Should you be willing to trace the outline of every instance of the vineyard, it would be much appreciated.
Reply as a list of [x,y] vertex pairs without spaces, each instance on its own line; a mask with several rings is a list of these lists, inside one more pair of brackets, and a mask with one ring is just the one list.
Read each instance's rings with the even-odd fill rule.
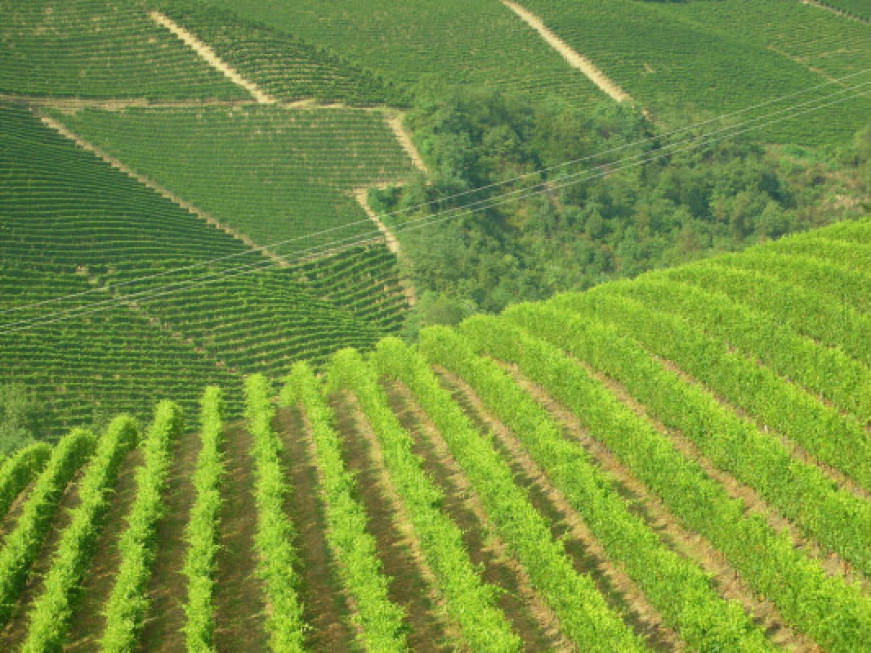
[[[23,449],[0,466],[2,641],[8,649],[130,650],[136,647],[226,651],[242,640],[255,650],[659,650],[862,650],[871,645],[871,455],[871,368],[867,309],[871,301],[871,220],[831,227],[725,256],[508,309],[500,316],[473,316],[456,328],[429,327],[414,347],[388,337],[367,356],[346,348],[329,357],[318,377],[308,363],[296,362],[278,386],[259,373],[246,376],[243,386],[207,387],[200,400],[199,416],[165,400],[147,427],[122,414],[99,435],[76,428],[56,443]],[[242,422],[226,417],[231,402],[245,405]]]

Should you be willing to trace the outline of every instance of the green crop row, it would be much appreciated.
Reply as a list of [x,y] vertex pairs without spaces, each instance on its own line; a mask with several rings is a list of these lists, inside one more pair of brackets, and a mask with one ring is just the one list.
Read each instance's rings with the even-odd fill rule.
[[137,444],[139,434],[136,423],[132,418],[123,415],[115,418],[98,441],[95,452],[78,485],[79,503],[71,514],[70,524],[62,532],[48,572],[44,579],[42,592],[35,600],[28,613],[28,630],[21,652],[33,653],[60,649],[69,624],[75,600],[85,573],[93,557],[96,539],[103,525],[103,518],[109,505],[108,496],[116,480],[119,467],[126,456]]
[[771,245],[772,250],[792,254],[800,254],[817,257],[836,264],[847,265],[859,270],[866,274],[871,273],[871,243],[864,243],[854,242],[851,235],[844,234],[845,241],[838,237],[838,233],[834,232],[831,239],[818,236],[815,231],[810,233],[807,238],[790,238],[781,240]]
[[177,405],[169,401],[162,401],[157,405],[153,422],[143,441],[144,465],[137,470],[135,500],[126,519],[128,525],[119,540],[120,563],[113,588],[105,607],[106,623],[101,642],[101,650],[123,652],[132,650],[143,625],[143,620],[149,604],[145,591],[155,556],[155,525],[164,512],[162,493],[166,487],[171,458],[171,446],[183,430],[182,412]]
[[697,265],[678,268],[664,273],[666,278],[691,283],[707,290],[721,292],[735,301],[765,313],[795,332],[817,340],[832,347],[841,347],[843,351],[865,365],[871,365],[871,348],[867,347],[871,339],[871,318],[842,303],[829,300],[819,294],[794,286],[782,283],[772,276],[754,272],[743,271],[717,265]]
[[360,646],[373,651],[404,651],[407,647],[403,623],[404,611],[388,599],[388,579],[381,571],[374,538],[366,529],[367,517],[365,511],[355,498],[355,483],[352,475],[345,470],[341,454],[341,442],[332,425],[332,415],[321,393],[320,385],[307,363],[296,363],[287,378],[280,396],[281,403],[286,406],[299,405],[308,423],[315,449],[317,465],[321,471],[323,480],[322,490],[327,523],[326,538],[339,563],[339,569],[356,610],[355,620],[359,627]]
[[[709,392],[686,382],[676,373],[665,368],[633,339],[621,335],[619,330],[565,310],[520,305],[505,312],[506,317],[587,362],[619,383],[642,404],[650,415],[670,428],[679,430],[715,466],[756,490],[768,503],[797,524],[801,531],[854,564],[866,574],[871,570],[871,551],[867,536],[871,529],[871,505],[847,491],[835,489],[831,480],[817,467],[793,458],[779,440],[761,432],[752,423],[719,404]],[[626,321],[640,321],[652,330],[656,328],[654,319],[643,311],[633,314],[630,306],[621,306],[628,314]]]
[[871,399],[863,389],[871,387],[871,376],[865,367],[838,349],[824,347],[784,326],[782,322],[760,310],[761,307],[747,307],[718,292],[709,292],[702,288],[668,279],[652,277],[636,279],[632,284],[619,283],[611,286],[612,291],[638,299],[652,308],[679,316],[711,337],[720,340],[742,352],[745,357],[759,360],[778,374],[813,392],[828,398],[835,406],[853,415],[860,421],[870,414]]
[[[623,333],[638,341],[651,352],[670,361],[709,387],[715,393],[793,440],[816,458],[840,470],[871,492],[871,444],[866,437],[864,422],[871,417],[871,409],[866,410],[864,419],[860,420],[843,416],[800,388],[783,380],[769,369],[742,355],[728,352],[728,344],[700,333],[698,323],[646,306],[630,296],[612,293],[591,293],[587,295],[561,295],[552,302],[554,306],[569,309],[579,314],[614,324]],[[871,387],[868,382],[853,384],[854,390]],[[782,357],[794,356],[797,350],[781,352]],[[832,382],[837,383],[844,378],[835,376]]]
[[595,466],[580,446],[565,439],[559,427],[541,407],[492,361],[475,356],[469,342],[455,331],[440,327],[432,327],[420,333],[420,348],[429,361],[442,365],[458,374],[469,383],[480,398],[519,438],[539,466],[585,520],[612,560],[623,566],[629,576],[639,584],[652,604],[677,631],[692,650],[758,651],[771,649],[761,630],[754,626],[738,603],[721,599],[711,585],[709,577],[694,563],[670,550],[643,521],[629,510],[625,501],[611,488],[613,481]]
[[13,502],[25,488],[44,468],[47,463],[52,452],[51,448],[46,443],[36,443],[22,449],[3,461],[0,471],[0,516],[5,516]]
[[669,440],[622,403],[599,382],[591,378],[579,365],[553,346],[500,319],[477,316],[464,322],[460,330],[484,352],[501,360],[518,364],[524,375],[539,385],[579,417],[594,437],[604,443],[628,470],[657,495],[685,527],[708,539],[756,591],[767,597],[776,605],[787,622],[810,635],[822,646],[832,651],[855,651],[871,639],[871,602],[857,586],[847,584],[842,578],[829,576],[784,534],[776,534],[759,515],[746,514],[743,502],[729,497],[721,485],[707,476],[698,464],[684,457]]
[[332,392],[344,388],[352,392],[379,441],[385,464],[391,480],[404,505],[428,565],[438,580],[438,590],[445,598],[445,608],[449,618],[459,626],[465,640],[471,649],[483,651],[511,651],[520,649],[520,640],[512,631],[506,618],[495,605],[495,592],[493,587],[482,582],[464,547],[460,530],[438,507],[443,500],[443,494],[428,478],[423,469],[422,462],[412,451],[412,440],[389,408],[384,390],[378,385],[375,370],[365,363],[357,351],[341,350],[333,356],[328,366],[327,389]]
[[387,338],[380,342],[373,356],[373,363],[381,374],[397,379],[406,385],[445,439],[450,450],[484,504],[499,533],[525,570],[533,586],[540,592],[560,621],[563,632],[586,651],[645,650],[644,644],[607,604],[590,577],[576,572],[562,542],[553,539],[547,522],[530,503],[524,491],[516,485],[510,468],[501,460],[491,444],[477,432],[446,390],[442,388],[422,358],[397,339]]
[[215,624],[213,600],[218,542],[218,522],[222,501],[220,489],[221,480],[225,470],[221,454],[224,407],[222,393],[218,387],[210,386],[204,391],[201,398],[200,427],[201,446],[192,483],[195,492],[195,496],[185,533],[188,549],[183,572],[187,579],[187,599],[184,606],[186,619],[184,631],[187,650],[201,652],[214,651],[213,637]]
[[255,374],[245,378],[245,415],[253,441],[251,453],[254,464],[254,495],[257,508],[257,528],[254,541],[259,558],[257,572],[264,584],[267,607],[266,623],[271,649],[275,651],[304,651],[304,633],[306,626],[303,620],[302,607],[297,594],[298,577],[294,568],[297,558],[293,545],[293,527],[284,511],[285,500],[290,491],[280,459],[280,443],[271,426],[274,413],[269,383],[263,375]]
[[96,440],[91,433],[77,428],[60,440],[53,450],[45,468],[38,478],[13,531],[4,539],[0,555],[0,626],[5,626],[10,617],[16,601],[26,582],[31,565],[39,554],[46,535],[54,520],[57,507],[67,486],[82,464],[92,454]]

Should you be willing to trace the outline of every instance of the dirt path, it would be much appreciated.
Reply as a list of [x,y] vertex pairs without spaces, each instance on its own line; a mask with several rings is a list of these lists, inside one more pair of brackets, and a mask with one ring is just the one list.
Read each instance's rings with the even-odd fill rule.
[[312,627],[306,634],[306,647],[311,650],[337,652],[349,651],[354,636],[348,625],[350,610],[340,579],[333,566],[332,557],[325,535],[327,528],[320,493],[323,486],[315,460],[314,446],[299,409],[280,409],[272,425],[284,445],[282,458],[292,490],[288,503],[288,515],[297,529],[295,547],[299,554],[297,570],[300,578],[299,597],[303,605],[304,622]]
[[47,126],[75,143],[81,148],[93,154],[114,168],[126,174],[140,183],[199,218],[239,240],[251,249],[258,251],[282,267],[290,267],[287,262],[269,249],[258,244],[246,235],[229,226],[222,223],[214,217],[161,186],[147,177],[136,172],[124,163],[93,144],[85,140],[51,117],[39,114],[41,121]]
[[563,407],[540,387],[524,377],[515,365],[499,364],[512,375],[520,386],[534,397],[564,428],[568,438],[579,443],[601,467],[616,481],[615,487],[630,503],[630,508],[653,529],[664,543],[681,555],[699,564],[706,573],[710,574],[715,587],[724,598],[738,601],[756,624],[764,629],[769,640],[776,645],[800,652],[818,652],[822,650],[810,638],[788,626],[775,605],[762,597],[737,573],[719,551],[697,533],[684,529],[663,503],[617,459],[609,449],[593,438],[575,415]]
[[578,53],[554,33],[546,27],[542,21],[535,15],[516,3],[509,0],[502,0],[503,4],[514,12],[531,27],[536,30],[545,41],[554,49],[573,67],[579,70],[587,77],[601,90],[618,102],[633,102],[632,98],[614,82],[610,79],[588,59]]
[[423,460],[425,471],[446,497],[440,507],[462,531],[463,543],[473,564],[480,567],[483,581],[504,590],[497,597],[497,605],[511,622],[515,631],[522,639],[528,651],[552,650],[557,651],[572,651],[575,647],[561,634],[559,621],[541,597],[535,592],[525,571],[513,557],[497,533],[482,504],[460,469],[434,425],[411,404],[405,389],[395,383],[386,387],[391,408],[399,421],[414,439],[413,452]]
[[400,145],[417,168],[429,175],[429,171],[427,167],[409,134],[405,129],[403,123],[403,119],[404,115],[400,112],[386,114],[385,119]]
[[254,481],[251,457],[252,438],[241,423],[225,427],[224,446],[226,473],[222,480],[222,505],[219,517],[219,549],[216,557],[217,569],[214,592],[215,616],[215,644],[218,651],[236,653],[242,645],[247,651],[264,651],[268,649],[264,623],[265,609],[264,594],[260,580],[256,576],[257,556],[254,550],[254,535],[256,531],[256,508],[252,491]]
[[867,25],[871,21],[848,13],[842,10],[822,2],[815,0],[798,0],[802,4],[809,5],[823,9],[845,18],[851,20]]
[[118,544],[119,537],[127,527],[125,518],[136,496],[136,470],[142,465],[144,460],[141,448],[137,447],[129,453],[122,463],[114,489],[108,495],[110,505],[94,549],[97,553],[84,577],[77,603],[75,604],[64,651],[90,651],[98,648],[98,642],[104,631],[105,621],[102,610],[113,588],[120,563]]
[[71,521],[71,512],[79,503],[78,484],[87,466],[85,461],[67,486],[56,509],[53,523],[42,543],[40,552],[29,569],[27,580],[9,620],[0,633],[0,651],[10,651],[17,650],[27,634],[27,613],[33,601],[41,592],[44,586],[43,578],[50,569],[53,555],[62,533]]
[[258,103],[254,100],[223,100],[211,98],[192,100],[154,100],[143,97],[111,98],[105,99],[70,97],[60,97],[25,95],[0,93],[0,102],[6,102],[36,107],[51,108],[66,112],[71,112],[88,108],[109,111],[118,111],[130,108],[153,108],[157,109],[200,108],[208,106],[223,106],[229,107],[250,106]]
[[408,626],[407,641],[410,650],[445,651],[451,650],[447,644],[449,631],[441,618],[443,611],[434,590],[437,584],[433,574],[426,564],[401,500],[392,484],[386,471],[377,438],[352,395],[345,393],[331,398],[330,403],[336,417],[336,427],[343,439],[343,456],[346,468],[357,477],[358,500],[364,508],[368,517],[367,529],[375,539],[383,574],[391,578],[387,597],[406,611],[405,622]]
[[195,495],[192,482],[200,447],[200,437],[196,434],[183,434],[175,444],[163,499],[166,511],[163,518],[158,521],[155,528],[155,540],[158,544],[149,581],[146,587],[146,595],[150,603],[140,639],[140,650],[155,651],[175,651],[184,649],[184,637],[180,630],[185,622],[183,606],[187,596],[187,582],[182,573],[187,553],[187,545],[184,532]]
[[22,490],[13,501],[5,515],[0,520],[0,546],[2,546],[3,539],[14,529],[28,499],[40,474],[36,474],[33,479]]
[[685,649],[685,644],[678,634],[666,624],[658,610],[650,604],[642,589],[626,575],[619,563],[611,562],[608,555],[578,513],[559,490],[550,483],[546,474],[531,457],[513,432],[489,412],[471,387],[460,378],[439,368],[440,381],[451,392],[455,400],[483,432],[489,432],[495,435],[494,443],[509,463],[520,485],[530,490],[530,498],[537,509],[551,519],[553,535],[558,538],[563,537],[567,550],[572,556],[579,572],[592,574],[604,596],[617,594],[617,606],[628,608],[630,620],[636,631],[656,650],[680,651]]
[[154,10],[149,13],[150,18],[158,24],[171,32],[180,39],[205,61],[211,66],[222,73],[234,83],[248,91],[259,103],[268,104],[274,103],[275,99],[261,89],[257,85],[241,76],[236,70],[221,59],[214,50],[186,29],[176,23],[161,12]]
[[[367,202],[368,187],[359,187],[354,192],[354,196],[358,203],[369,218],[376,226],[383,235],[387,249],[399,258],[402,257],[399,241],[396,237],[371,208]],[[407,278],[400,276],[399,282],[408,303],[411,308],[416,304],[416,296],[413,285]]]

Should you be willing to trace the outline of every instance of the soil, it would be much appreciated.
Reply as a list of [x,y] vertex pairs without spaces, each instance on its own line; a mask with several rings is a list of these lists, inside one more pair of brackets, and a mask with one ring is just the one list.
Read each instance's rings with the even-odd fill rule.
[[350,609],[342,590],[338,574],[333,565],[331,553],[325,535],[327,527],[320,493],[322,486],[314,460],[313,445],[299,409],[279,409],[272,426],[284,445],[282,459],[292,490],[288,499],[287,513],[296,531],[295,549],[299,552],[297,571],[300,578],[299,597],[302,603],[304,621],[310,627],[306,635],[306,647],[311,650],[338,652],[350,650],[354,634],[348,624]]
[[265,608],[262,584],[256,574],[258,560],[254,548],[254,535],[256,531],[256,507],[252,490],[254,481],[251,456],[252,438],[241,423],[226,426],[224,435],[225,473],[222,483],[223,504],[220,512],[219,549],[216,558],[217,568],[214,593],[215,615],[215,641],[217,651],[235,653],[243,647],[251,651],[264,651],[268,649],[265,628]]
[[400,145],[412,161],[415,167],[429,175],[429,170],[412,140],[410,136],[406,131],[403,125],[403,113],[397,113],[387,118],[387,123],[393,132]]
[[454,398],[480,430],[495,434],[494,444],[511,467],[518,484],[528,489],[530,498],[537,510],[551,519],[551,530],[556,539],[562,538],[577,570],[591,575],[599,586],[600,592],[606,597],[613,597],[614,606],[619,609],[627,608],[626,618],[653,650],[682,650],[686,647],[677,632],[667,626],[658,610],[650,604],[642,589],[623,572],[619,564],[611,563],[606,552],[586,525],[580,515],[558,489],[552,485],[546,474],[531,457],[517,437],[501,422],[489,412],[470,386],[457,377],[439,369],[442,384],[453,394]]
[[200,447],[200,437],[196,434],[183,434],[175,445],[167,481],[167,487],[164,491],[165,515],[156,524],[155,533],[156,548],[152,571],[145,593],[151,604],[145,617],[140,642],[140,650],[157,651],[175,651],[184,649],[184,636],[181,630],[185,623],[184,606],[187,596],[187,580],[182,574],[188,549],[185,537],[185,530],[195,496],[192,482]]
[[375,539],[383,573],[391,578],[387,597],[406,611],[407,641],[410,650],[447,651],[453,648],[448,645],[449,629],[443,621],[434,576],[426,565],[401,501],[386,472],[376,437],[352,395],[344,393],[332,397],[330,403],[336,417],[336,427],[343,439],[343,457],[346,468],[356,476],[357,499],[364,508],[369,519],[367,530]]
[[573,645],[561,633],[558,619],[534,590],[528,577],[520,564],[512,557],[504,543],[499,537],[482,504],[460,469],[434,425],[409,402],[407,393],[398,383],[386,387],[391,409],[414,440],[413,452],[422,459],[426,473],[439,488],[445,497],[440,507],[461,530],[463,543],[472,563],[480,568],[483,581],[500,589],[496,602],[523,641],[525,650],[530,651],[550,650],[565,651],[575,650]]
[[38,472],[34,477],[23,489],[14,500],[10,506],[8,511],[0,520],[0,545],[2,545],[2,540],[14,529],[18,519],[34,487],[39,476]]
[[113,493],[109,495],[110,505],[105,517],[104,524],[96,541],[94,551],[98,552],[84,577],[80,594],[74,608],[69,630],[66,639],[65,651],[86,651],[96,649],[106,626],[102,610],[114,586],[117,572],[120,564],[119,539],[126,527],[126,517],[136,496],[136,471],[144,461],[141,448],[137,447],[129,453],[122,463]]

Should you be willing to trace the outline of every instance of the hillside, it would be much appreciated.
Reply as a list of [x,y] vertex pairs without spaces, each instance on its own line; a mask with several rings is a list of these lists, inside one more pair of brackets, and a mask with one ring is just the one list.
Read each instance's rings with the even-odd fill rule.
[[[42,444],[23,451],[0,467],[2,633],[7,648],[90,650],[99,642],[108,649],[229,650],[243,640],[254,650],[444,649],[499,650],[862,650],[871,645],[871,357],[871,220],[840,224],[733,254],[508,309],[499,316],[473,316],[456,328],[424,328],[416,347],[388,337],[367,356],[346,348],[331,357],[319,378],[302,362],[276,387],[260,374],[246,377],[242,399],[232,387],[203,393],[198,433],[185,433],[179,408],[164,401],[147,430],[125,416],[116,418],[99,438],[76,429],[51,449]],[[224,400],[245,402],[245,422],[222,421]]]

